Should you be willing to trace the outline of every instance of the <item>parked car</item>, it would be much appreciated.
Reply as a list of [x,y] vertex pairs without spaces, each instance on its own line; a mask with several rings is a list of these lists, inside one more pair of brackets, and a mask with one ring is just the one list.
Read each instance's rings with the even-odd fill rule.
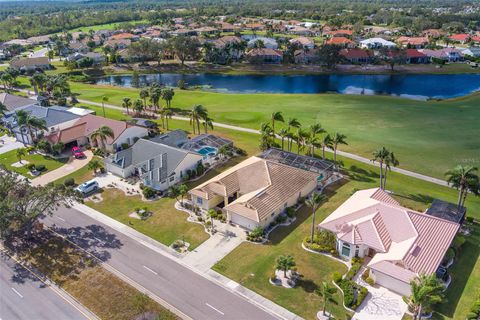
[[71,149],[72,153],[76,159],[86,158],[85,157],[85,155],[80,148],[76,146]]
[[90,194],[98,190],[99,189],[99,185],[97,181],[95,180],[90,180],[78,186],[75,190],[83,194],[84,195]]

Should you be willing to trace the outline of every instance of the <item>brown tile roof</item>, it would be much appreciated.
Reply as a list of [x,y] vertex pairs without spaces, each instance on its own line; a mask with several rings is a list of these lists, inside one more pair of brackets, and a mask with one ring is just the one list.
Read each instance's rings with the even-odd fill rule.
[[317,174],[307,171],[270,161],[255,157],[251,157],[243,162],[201,185],[191,190],[190,193],[206,199],[210,199],[215,195],[219,195],[224,197],[232,195],[238,192],[240,196],[236,200],[225,207],[225,209],[248,218],[255,221],[261,221],[275,211],[283,207],[284,203],[293,196],[297,194],[308,184],[317,179]]

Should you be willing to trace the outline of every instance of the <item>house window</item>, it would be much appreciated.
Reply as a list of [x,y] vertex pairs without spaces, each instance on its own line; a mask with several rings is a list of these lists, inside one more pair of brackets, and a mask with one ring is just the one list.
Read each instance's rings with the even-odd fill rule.
[[171,176],[169,180],[170,182],[174,181],[175,177],[173,176],[172,177]]
[[197,201],[197,204],[202,205],[203,203],[203,199],[198,197],[195,199],[197,199],[196,203]]
[[343,243],[342,246],[341,254],[344,256],[349,257],[350,255],[350,245],[347,243]]

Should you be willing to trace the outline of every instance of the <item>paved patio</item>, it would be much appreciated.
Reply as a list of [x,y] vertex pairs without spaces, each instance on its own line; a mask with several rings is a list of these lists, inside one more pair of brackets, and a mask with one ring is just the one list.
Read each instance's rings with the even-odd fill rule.
[[373,287],[363,281],[360,276],[365,269],[362,268],[354,280],[361,285],[367,288],[369,292],[366,298],[358,308],[352,319],[357,320],[401,320],[404,314],[407,310],[407,306],[403,300],[401,295],[398,294],[379,286]]

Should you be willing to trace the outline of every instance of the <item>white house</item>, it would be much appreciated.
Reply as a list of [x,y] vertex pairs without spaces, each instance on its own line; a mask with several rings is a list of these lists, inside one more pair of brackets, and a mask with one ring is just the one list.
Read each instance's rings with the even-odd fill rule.
[[348,260],[354,257],[370,257],[367,265],[370,270],[370,276],[374,279],[375,283],[395,292],[405,295],[410,295],[410,281],[422,273],[431,274],[436,272],[459,228],[458,223],[403,207],[386,192],[378,188],[358,191],[319,224],[320,228],[335,233],[337,240],[337,249],[340,256]]
[[202,156],[196,153],[169,146],[164,144],[144,139],[140,139],[130,148],[118,152],[108,157],[105,161],[107,171],[124,178],[136,175],[140,177],[144,185],[148,186],[160,191],[166,190],[171,186],[183,182],[189,170],[195,170],[202,161]]
[[360,47],[366,49],[378,49],[384,47],[389,48],[393,48],[397,45],[393,42],[378,37],[376,38],[371,38],[360,41]]

